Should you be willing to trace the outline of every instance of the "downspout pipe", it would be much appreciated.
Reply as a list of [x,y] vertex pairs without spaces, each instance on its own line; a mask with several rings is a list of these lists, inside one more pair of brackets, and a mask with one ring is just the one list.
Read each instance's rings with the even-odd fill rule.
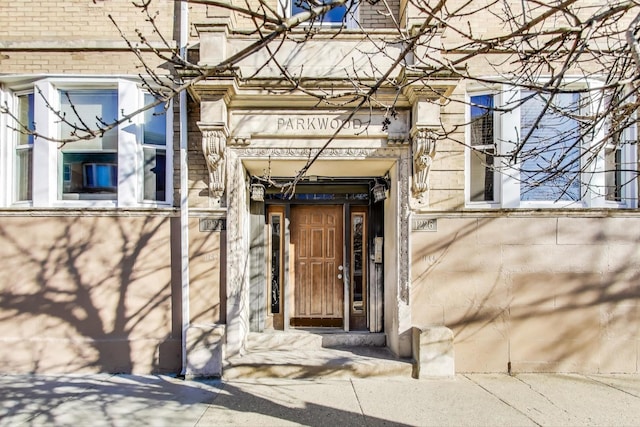
[[[179,95],[179,137],[180,143],[179,156],[180,178],[180,234],[181,256],[181,303],[182,311],[181,315],[182,321],[181,352],[182,365],[181,376],[186,375],[187,367],[187,331],[190,323],[189,300],[189,228],[188,183],[188,160],[187,156],[188,138],[187,93],[183,90]],[[179,54],[182,59],[186,60],[188,40],[188,30],[189,26],[187,1],[180,1],[180,17]]]

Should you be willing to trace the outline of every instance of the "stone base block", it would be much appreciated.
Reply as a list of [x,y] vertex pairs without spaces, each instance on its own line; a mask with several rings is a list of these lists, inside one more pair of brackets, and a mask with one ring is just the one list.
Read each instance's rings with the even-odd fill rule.
[[453,343],[453,332],[447,327],[439,325],[423,327],[414,327],[412,331],[412,349],[414,362],[413,377],[418,379],[425,378],[446,378],[455,376],[455,365]]
[[186,357],[186,367],[185,378],[198,378],[211,377],[220,378],[222,375],[224,356],[224,350],[226,334],[226,325],[212,324],[210,325],[192,325],[187,329],[186,346],[187,344]]

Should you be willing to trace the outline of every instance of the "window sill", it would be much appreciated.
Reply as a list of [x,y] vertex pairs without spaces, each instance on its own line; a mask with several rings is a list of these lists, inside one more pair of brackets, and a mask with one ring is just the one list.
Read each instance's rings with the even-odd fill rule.
[[0,208],[0,217],[83,217],[88,216],[139,217],[155,216],[164,217],[175,217],[179,216],[179,209],[169,206],[161,208],[143,207],[114,208],[94,207],[75,207],[71,206],[39,208],[21,206],[17,207]]

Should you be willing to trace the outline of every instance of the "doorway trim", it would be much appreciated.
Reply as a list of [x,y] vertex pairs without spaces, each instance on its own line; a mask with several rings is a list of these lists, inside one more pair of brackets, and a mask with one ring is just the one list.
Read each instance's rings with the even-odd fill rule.
[[[389,171],[391,186],[387,200],[379,205],[384,214],[384,263],[379,266],[384,268],[384,295],[377,289],[379,305],[371,308],[370,328],[371,332],[386,332],[387,345],[397,355],[410,355],[410,341],[406,335],[412,326],[409,303],[410,293],[410,280],[409,251],[411,200],[409,191],[411,180],[411,147],[408,141],[397,143],[383,142],[377,148],[328,148],[322,152],[314,166],[319,164],[321,170],[329,171],[333,165],[332,173],[338,173],[340,177],[355,177],[356,168],[343,168],[337,164],[344,160],[346,165],[362,164],[368,171],[377,170],[376,175],[367,174],[367,176],[383,176],[385,171]],[[250,176],[262,176],[272,164],[275,169],[296,170],[295,166],[314,156],[320,149],[308,148],[309,141],[299,141],[307,147],[291,148],[298,142],[292,141],[286,149],[270,140],[236,140],[232,138],[227,148],[230,170],[237,166],[244,171],[244,180],[236,175],[227,174],[228,189],[247,196],[229,198],[228,215],[229,240],[228,251],[230,255],[244,250],[235,237],[244,234],[249,247],[249,236],[242,231],[248,227],[235,215],[248,209]],[[233,307],[243,307],[243,319],[249,326],[249,303],[239,304],[235,301],[234,285],[230,282],[233,277],[244,277],[243,285],[246,298],[250,298],[250,282],[248,274],[243,274],[246,263],[242,262],[231,263],[231,255],[227,267],[230,274],[226,277],[227,285],[228,312]],[[230,335],[236,332],[232,328],[227,339],[236,340]],[[233,323],[231,311],[228,320]],[[266,146],[268,141],[271,147]]]
[[[277,190],[272,190],[268,195],[263,209],[265,245],[264,268],[266,278],[263,282],[264,289],[263,294],[267,296],[264,309],[266,320],[265,329],[286,329],[290,326],[317,326],[340,327],[346,331],[352,330],[378,332],[382,331],[382,301],[383,271],[382,260],[377,261],[374,268],[373,253],[369,253],[374,244],[368,241],[370,236],[378,236],[382,241],[384,208],[381,203],[373,204],[371,190],[379,178],[363,177],[355,179],[333,179],[301,183],[295,198],[291,200],[281,198]],[[302,324],[295,314],[296,256],[293,246],[296,231],[294,221],[294,210],[306,207],[318,208],[329,206],[339,207],[338,246],[335,250],[342,253],[333,273],[343,283],[340,292],[341,315],[338,323],[322,325],[321,319],[312,324]],[[281,300],[274,309],[271,305],[272,295],[282,295]],[[360,311],[354,309],[354,299],[359,300]],[[369,311],[369,301],[377,302],[376,307]],[[353,294],[359,280],[359,297]],[[369,315],[377,315],[381,318],[370,321]],[[274,268],[273,259],[280,260],[280,265]],[[359,220],[359,228],[353,224],[354,218]],[[255,235],[251,241],[261,241]],[[314,224],[315,232],[322,231]],[[356,272],[356,260],[360,270]],[[257,319],[251,324],[260,324]],[[271,289],[275,282],[277,289]],[[377,222],[369,219],[377,217]],[[354,245],[360,249],[354,251]]]

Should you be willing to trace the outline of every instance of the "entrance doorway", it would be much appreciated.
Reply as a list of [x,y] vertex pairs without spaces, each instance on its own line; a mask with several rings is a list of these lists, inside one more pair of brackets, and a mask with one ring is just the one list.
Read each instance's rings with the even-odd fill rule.
[[[282,198],[280,194],[267,192],[262,216],[266,230],[264,244],[266,255],[256,254],[255,260],[267,260],[264,279],[254,291],[256,330],[260,330],[259,320],[264,318],[264,329],[286,330],[291,327],[341,328],[347,331],[382,332],[383,270],[382,247],[384,205],[370,198],[374,181],[360,180],[343,183],[300,184],[295,195],[289,199]],[[256,248],[260,247],[261,237],[256,233]],[[257,268],[253,277],[260,278]],[[262,227],[257,223],[256,231]],[[266,297],[260,301],[260,294]]]

